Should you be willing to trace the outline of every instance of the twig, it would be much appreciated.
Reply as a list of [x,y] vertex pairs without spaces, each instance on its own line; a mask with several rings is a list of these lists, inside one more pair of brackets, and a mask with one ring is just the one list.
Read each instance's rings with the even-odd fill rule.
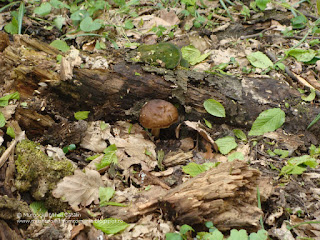
[[265,32],[269,30],[271,30],[275,28],[276,28],[276,26],[272,26],[268,28],[261,31],[261,32],[254,34],[243,36],[240,37],[241,40],[251,38],[258,37]]
[[11,143],[10,145],[2,155],[0,159],[0,169],[9,157],[11,153],[18,141],[15,138]]
[[12,141],[10,145],[2,155],[0,158],[0,169],[9,157],[12,151],[13,151],[16,144],[25,138],[25,133],[23,130],[21,133],[17,134],[15,139]]

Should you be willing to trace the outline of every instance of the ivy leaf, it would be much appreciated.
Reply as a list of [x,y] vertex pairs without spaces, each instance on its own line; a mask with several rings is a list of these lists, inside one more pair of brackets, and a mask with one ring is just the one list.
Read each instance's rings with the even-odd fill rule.
[[208,99],[203,103],[204,107],[208,113],[214,116],[219,117],[225,117],[225,110],[222,104],[219,102],[213,99]]
[[70,48],[66,42],[62,40],[54,40],[50,45],[54,47],[63,52],[66,52],[70,50]]
[[48,15],[51,11],[52,7],[50,3],[46,2],[43,2],[40,6],[35,8],[34,11],[34,13],[42,16]]
[[259,114],[258,118],[255,120],[249,133],[250,137],[251,136],[263,135],[265,133],[273,131],[277,129],[282,126],[285,121],[285,113],[279,108],[272,108],[274,109],[270,109],[266,110]]
[[259,51],[257,52],[251,53],[251,54],[247,56],[247,58],[253,66],[258,68],[265,69],[269,67],[272,67],[273,65],[272,61],[263,53]]
[[85,18],[81,21],[80,25],[80,29],[85,32],[90,32],[98,30],[102,27],[101,20],[99,19],[95,19],[94,22],[90,16],[89,16]]
[[242,240],[246,239],[246,240],[248,239],[248,235],[246,231],[247,230],[242,229],[238,231],[239,230],[233,229],[230,231],[230,235],[228,239],[226,240],[238,240],[242,239],[240,240],[244,239]]
[[65,23],[65,18],[61,16],[57,16],[54,20],[54,22],[53,20],[55,26],[60,30],[62,29],[62,27]]

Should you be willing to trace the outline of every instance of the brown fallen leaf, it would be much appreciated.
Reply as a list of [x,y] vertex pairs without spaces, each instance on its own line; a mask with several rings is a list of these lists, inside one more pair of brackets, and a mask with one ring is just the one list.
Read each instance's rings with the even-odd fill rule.
[[85,173],[80,170],[76,170],[73,176],[64,177],[62,181],[57,184],[57,187],[52,193],[54,197],[59,198],[64,197],[63,201],[68,202],[73,209],[79,209],[78,206],[80,204],[83,206],[87,206],[94,201],[95,204],[99,203],[98,196],[99,198],[99,187],[104,186],[99,173],[94,170],[86,169]]

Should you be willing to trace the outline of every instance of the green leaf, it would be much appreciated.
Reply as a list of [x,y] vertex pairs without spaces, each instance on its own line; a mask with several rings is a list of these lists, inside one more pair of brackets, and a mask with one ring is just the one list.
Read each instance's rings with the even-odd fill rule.
[[203,164],[202,165],[192,162],[187,165],[182,167],[183,172],[190,175],[190,176],[194,177],[206,171],[212,167],[213,167],[213,165]]
[[301,29],[305,28],[306,24],[307,24],[308,20],[305,16],[301,15],[299,15],[295,17],[290,20],[292,25],[292,28],[295,29]]
[[96,154],[92,156],[86,158],[86,161],[91,161],[95,159],[101,155],[102,154]]
[[48,15],[51,11],[52,7],[50,3],[46,2],[43,2],[40,6],[35,8],[34,11],[34,13],[42,16]]
[[87,119],[90,112],[91,111],[81,111],[74,113],[74,116],[76,120],[83,120]]
[[238,129],[234,129],[233,132],[235,136],[239,139],[243,141],[247,141],[247,139],[246,135],[242,130]]
[[288,157],[289,153],[289,151],[280,149],[276,149],[275,148],[274,153],[280,156],[280,158],[284,158]]
[[106,202],[110,201],[110,200],[113,196],[115,192],[115,190],[113,188],[109,187],[100,187],[99,190],[99,196],[100,202],[100,206]]
[[194,65],[200,62],[201,62],[207,58],[210,54],[211,53],[202,54],[201,56],[201,52],[198,49],[191,45],[180,48],[181,49],[182,57],[186,60],[192,65]]
[[8,135],[12,138],[14,139],[15,137],[15,133],[14,128],[10,127],[8,127],[6,133]]
[[183,235],[187,234],[187,232],[192,231],[194,232],[194,229],[190,226],[186,224],[182,225],[180,229],[180,233]]
[[3,107],[8,105],[9,104],[9,100],[13,100],[14,99],[18,100],[20,99],[20,95],[19,92],[15,92],[11,94],[9,94],[0,98],[0,107]]
[[206,111],[210,114],[217,117],[225,117],[225,110],[222,104],[219,102],[213,99],[206,99],[203,104]]
[[312,121],[308,126],[307,129],[311,128],[316,122],[320,120],[320,112]]
[[249,236],[249,240],[267,240],[268,238],[268,232],[266,230],[262,229],[261,229],[256,233],[251,233]]
[[165,236],[165,240],[183,240],[182,236],[180,234],[176,233],[166,233]]
[[239,230],[233,229],[230,231],[230,235],[228,239],[227,237],[227,240],[246,240],[248,239],[248,235],[246,231],[247,230],[242,229],[238,231]]
[[214,231],[203,236],[203,239],[206,240],[223,240],[224,238],[223,234],[217,229],[215,230]]
[[301,99],[305,101],[310,102],[314,100],[316,95],[315,92],[315,90],[311,88],[310,89],[310,94],[307,96],[302,95],[301,98]]
[[84,18],[81,22],[80,25],[80,29],[85,32],[90,32],[98,30],[102,27],[101,21],[100,19],[96,19],[93,21],[91,17],[87,16],[89,17]]
[[273,131],[277,129],[282,126],[285,121],[285,113],[279,108],[272,108],[274,109],[270,109],[266,110],[259,114],[258,118],[255,120],[249,133],[250,137],[251,136],[263,135],[265,133]]
[[286,50],[286,55],[289,56],[293,56],[297,60],[303,62],[308,62],[312,60],[316,55],[316,51],[315,51],[312,49],[292,49],[287,51]]
[[316,159],[311,157],[308,155],[302,155],[304,156],[296,157],[289,159],[287,165],[282,168],[281,171],[281,175],[288,174],[294,174],[299,175],[303,173],[306,169],[307,165],[308,166],[312,168],[315,168],[318,164]]
[[14,17],[13,17],[10,23],[6,25],[5,26],[4,28],[7,33],[14,34],[18,34],[19,27],[18,26],[18,22],[16,18]]
[[54,40],[50,45],[54,47],[63,52],[66,52],[70,50],[70,48],[66,42],[62,40]]
[[257,6],[261,9],[260,10],[264,11],[266,8],[268,2],[269,4],[270,0],[255,0],[256,6]]
[[34,214],[41,215],[43,215],[48,211],[45,206],[44,202],[36,201],[37,202],[32,202],[29,206],[31,210]]
[[18,34],[21,34],[22,30],[22,25],[24,13],[26,12],[25,10],[25,6],[23,1],[20,2],[20,3],[18,15],[17,21],[18,19]]
[[205,123],[208,128],[212,129],[212,126],[211,122],[210,122],[204,118],[203,119]]
[[4,126],[5,126],[6,120],[2,112],[0,112],[0,128]]
[[234,137],[230,136],[227,136],[216,140],[215,142],[217,145],[220,152],[221,153],[225,155],[229,153],[229,152],[237,147],[237,143],[235,141]]
[[257,52],[251,53],[251,54],[247,56],[247,58],[253,66],[258,68],[265,69],[269,67],[272,67],[273,65],[272,61],[263,53],[259,51]]
[[104,154],[105,153],[100,163],[96,164],[97,170],[98,170],[110,165],[112,163],[117,164],[118,160],[116,154],[117,148],[115,144],[112,144],[104,150]]
[[62,29],[62,27],[65,23],[65,18],[61,16],[57,16],[54,20],[54,22],[53,20],[55,26],[60,30]]
[[239,152],[235,152],[229,155],[228,156],[228,161],[231,162],[237,159],[240,160],[244,160],[244,156],[243,153]]
[[84,10],[78,10],[72,13],[70,17],[72,21],[81,21],[82,19],[86,19],[85,18],[90,16],[88,12],[87,11],[83,9]]
[[65,8],[70,9],[70,6],[65,3],[58,0],[50,0],[50,5],[51,3],[52,7],[59,9]]
[[123,221],[119,219],[109,218],[106,219],[102,220],[96,220],[93,222],[93,226],[97,229],[98,229],[107,234],[115,234],[123,230],[130,225],[128,224]]
[[124,28],[127,29],[133,29],[134,27],[134,25],[131,20],[126,20],[125,23]]

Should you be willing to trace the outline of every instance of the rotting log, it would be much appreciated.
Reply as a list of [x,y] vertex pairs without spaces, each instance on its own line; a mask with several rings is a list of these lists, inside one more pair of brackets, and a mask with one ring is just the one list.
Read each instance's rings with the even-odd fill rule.
[[[305,141],[317,144],[320,134],[320,124],[315,124],[310,131],[305,130],[308,125],[318,114],[319,110],[317,106],[302,102],[299,92],[292,88],[285,82],[269,78],[258,78],[222,76],[185,70],[170,70],[126,62],[123,56],[122,61],[118,61],[108,70],[97,70],[74,68],[73,73],[73,79],[68,81],[61,81],[58,73],[59,65],[56,61],[57,52],[45,43],[39,42],[26,36],[20,36],[0,54],[1,71],[13,71],[9,78],[6,74],[1,77],[13,80],[14,88],[19,91],[24,99],[28,102],[30,111],[36,111],[40,114],[51,116],[55,122],[59,122],[63,119],[67,120],[73,120],[73,112],[84,110],[91,111],[89,120],[103,120],[112,122],[120,119],[137,120],[137,115],[141,107],[147,100],[156,98],[165,99],[180,106],[179,110],[184,119],[197,120],[205,118],[213,123],[219,124],[226,123],[232,126],[243,127],[249,129],[252,123],[261,112],[270,108],[279,107],[286,112],[286,121],[284,125],[286,132],[306,136]],[[202,103],[209,98],[213,98],[222,103],[226,110],[226,118],[216,118],[206,113]],[[285,103],[290,106],[285,108]]]
[[135,203],[126,208],[120,208],[109,206],[102,209],[106,217],[115,217],[129,222],[133,222],[142,215],[158,212],[160,208],[165,218],[170,220],[177,224],[188,224],[193,226],[210,220],[219,230],[226,231],[234,228],[255,231],[259,228],[259,220],[263,213],[258,207],[257,200],[257,187],[259,187],[261,193],[261,197],[264,201],[269,197],[272,191],[272,185],[268,179],[262,179],[258,170],[249,168],[245,162],[239,160],[229,163],[221,163],[219,166],[188,180],[184,183],[173,189],[143,202]]

